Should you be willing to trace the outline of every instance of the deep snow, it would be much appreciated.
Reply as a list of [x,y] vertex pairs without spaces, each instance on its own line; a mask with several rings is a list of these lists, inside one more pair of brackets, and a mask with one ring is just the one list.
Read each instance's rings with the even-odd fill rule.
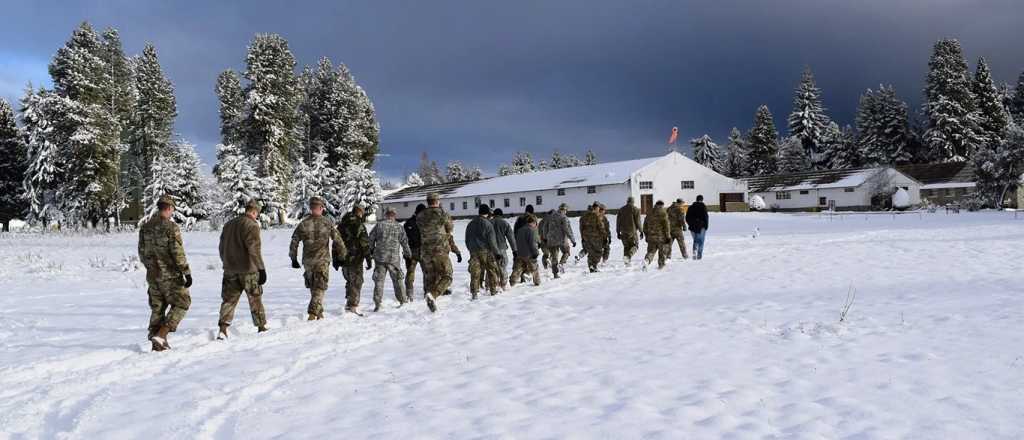
[[[439,314],[430,315],[423,301],[363,318],[343,314],[343,278],[333,271],[325,321],[304,322],[308,294],[286,257],[290,229],[264,232],[264,253],[269,272],[265,301],[272,332],[256,335],[242,299],[228,343],[212,341],[220,298],[216,232],[189,232],[183,237],[195,278],[192,309],[171,341],[173,351],[157,354],[146,351],[147,306],[143,271],[121,272],[121,258],[135,253],[135,234],[80,236],[8,234],[0,238],[0,438],[598,438],[1021,438],[1024,434],[1024,297],[1024,219],[1009,213],[924,214],[860,215],[831,219],[817,215],[713,214],[703,262],[673,261],[665,271],[621,267],[621,246],[613,244],[612,259],[601,274],[586,274],[582,263],[558,281],[546,276],[542,287],[520,286],[500,295],[469,302],[466,262],[455,265],[454,295],[441,301]],[[838,318],[851,284],[857,295],[844,323]],[[362,305],[371,304],[372,282],[367,272]],[[460,243],[465,222],[458,222],[457,237]],[[389,287],[385,302],[395,304]]]

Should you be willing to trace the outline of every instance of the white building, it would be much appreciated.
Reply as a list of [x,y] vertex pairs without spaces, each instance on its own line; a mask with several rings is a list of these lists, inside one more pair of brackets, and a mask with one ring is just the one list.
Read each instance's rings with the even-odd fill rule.
[[755,177],[745,179],[750,189],[750,196],[758,195],[763,198],[770,209],[785,211],[822,210],[830,209],[839,210],[868,210],[875,206],[885,206],[889,201],[888,197],[897,189],[904,188],[910,196],[910,205],[917,205],[921,203],[920,192],[921,182],[893,168],[885,167],[877,168],[819,171]]
[[659,199],[668,204],[678,198],[692,204],[697,195],[703,195],[710,210],[746,210],[746,183],[721,175],[676,152],[671,152],[664,156],[489,178],[480,181],[452,183],[405,188],[384,198],[382,208],[396,208],[400,219],[412,216],[417,204],[424,203],[427,193],[436,192],[441,196],[442,207],[452,215],[458,217],[475,216],[480,204],[487,204],[494,208],[501,208],[505,214],[516,214],[524,212],[527,205],[533,205],[537,213],[557,208],[561,203],[566,203],[572,212],[582,211],[596,201],[603,203],[612,211],[621,207],[629,196],[633,196],[645,214]]

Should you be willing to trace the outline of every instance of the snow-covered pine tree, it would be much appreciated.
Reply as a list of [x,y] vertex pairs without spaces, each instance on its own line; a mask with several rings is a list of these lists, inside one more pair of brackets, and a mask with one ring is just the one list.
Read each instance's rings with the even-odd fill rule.
[[205,166],[202,162],[193,144],[182,139],[171,142],[171,149],[177,155],[178,169],[183,185],[179,191],[178,209],[183,211],[185,215],[196,220],[208,219],[212,213],[205,202],[204,197],[204,177],[202,171]]
[[103,58],[107,64],[111,79],[106,99],[110,112],[116,116],[122,129],[122,143],[129,143],[129,130],[131,126],[131,120],[136,110],[137,102],[137,85],[131,60],[125,55],[119,33],[116,29],[107,27],[102,34]]
[[522,174],[537,171],[537,167],[534,163],[531,154],[525,151],[520,151],[515,153],[510,166],[512,174]]
[[447,164],[446,169],[446,182],[462,182],[467,180],[467,172],[463,164],[459,161],[452,161]]
[[1019,76],[1018,81],[1009,100],[1009,104],[1007,108],[1013,118],[1014,122],[1019,126],[1024,127],[1024,71]]
[[536,171],[545,171],[551,169],[552,169],[550,165],[547,161],[548,160],[541,160],[537,165],[536,167]]
[[777,171],[778,135],[771,112],[766,105],[761,105],[755,114],[753,126],[748,137],[748,169],[747,174],[751,176],[760,176],[773,174]]
[[598,163],[597,158],[593,151],[589,149],[588,149],[584,157],[583,161],[583,165],[595,165]]
[[309,66],[305,66],[297,78],[298,86],[301,97],[299,104],[296,110],[296,116],[297,120],[296,125],[297,136],[300,140],[300,146],[292,152],[290,160],[294,167],[298,165],[299,158],[308,163],[312,161],[312,156],[317,150],[311,148],[312,141],[311,132],[311,121],[310,116],[314,110],[312,104],[311,98],[315,90],[316,82],[316,76],[314,71]]
[[822,153],[821,145],[825,130],[830,122],[821,103],[820,89],[816,86],[812,70],[808,66],[803,72],[801,81],[796,89],[793,104],[793,109],[788,119],[789,135],[797,137],[801,142],[805,150],[805,155],[816,164],[820,164]]
[[419,174],[414,172],[415,173],[410,173],[407,177],[405,182],[406,186],[413,187],[422,186],[424,185],[424,181]]
[[421,157],[418,174],[423,180],[424,184],[429,185],[443,183],[444,181],[444,175],[441,173],[436,161],[431,161],[426,152],[422,152]]
[[247,52],[245,78],[249,81],[245,91],[245,104],[244,131],[246,135],[245,150],[246,154],[257,158],[257,172],[260,178],[269,177],[273,179],[274,198],[266,207],[280,207],[285,205],[290,194],[292,170],[289,160],[292,150],[301,147],[298,136],[296,112],[301,99],[301,94],[295,74],[296,61],[285,39],[275,34],[257,34],[250,45]]
[[974,78],[972,84],[972,88],[978,115],[978,135],[983,141],[985,145],[994,146],[1000,144],[1012,118],[1002,104],[1002,97],[993,79],[985,58],[980,58],[977,64]]
[[342,195],[341,215],[358,205],[363,207],[367,215],[372,214],[382,199],[382,192],[379,180],[373,170],[367,167],[362,163],[354,163],[344,169],[342,173],[340,190]]
[[837,148],[837,144],[841,142],[842,136],[842,132],[838,124],[831,120],[829,124],[825,129],[822,138],[821,148],[822,152],[819,164],[823,169],[831,169],[832,161],[832,157]]
[[206,218],[210,215],[203,201],[204,183],[200,169],[202,165],[193,145],[183,140],[179,140],[171,143],[152,159],[151,176],[144,192],[144,203],[146,214],[140,221],[140,225],[158,213],[157,202],[161,196],[168,195],[175,200],[175,211],[173,219],[187,228],[191,228],[198,220]]
[[219,108],[221,143],[225,145],[242,145],[245,138],[242,122],[245,114],[245,99],[238,75],[233,70],[229,69],[219,74],[217,78],[215,90],[219,103]]
[[571,155],[562,155],[563,168],[567,168],[581,166],[584,164],[577,156],[569,154]]
[[37,92],[29,85],[21,101],[20,117],[25,135],[28,161],[22,188],[24,196],[29,206],[26,219],[30,224],[47,227],[53,222],[63,221],[63,195],[62,190],[65,179],[65,164],[63,160],[64,151],[59,140],[63,137],[56,113],[54,109],[61,98],[49,91],[41,89]]
[[717,172],[723,172],[723,160],[717,144],[713,141],[709,135],[705,134],[698,138],[691,139],[690,143],[693,149],[694,160],[704,166]]
[[833,145],[829,159],[829,169],[851,169],[860,168],[865,165],[865,160],[857,141],[857,132],[849,125],[845,125],[842,130],[838,140]]
[[346,116],[343,120],[343,151],[349,151],[355,154],[352,158],[342,158],[342,165],[346,165],[351,162],[361,161],[364,167],[371,167],[379,150],[380,127],[376,119],[375,109],[364,89],[357,83],[354,77],[346,66],[343,64],[339,66],[337,74],[342,95],[345,99],[344,101]]
[[244,213],[245,204],[252,200],[260,201],[264,205],[263,214],[273,209],[271,200],[274,196],[268,188],[273,184],[272,178],[262,178],[258,176],[251,159],[246,156],[237,146],[221,144],[217,146],[219,161],[216,171],[217,180],[226,195],[224,204],[220,208],[222,215],[228,217]]
[[899,99],[893,87],[881,85],[877,91],[869,89],[861,97],[856,120],[859,137],[858,142],[865,165],[889,165],[911,162],[912,156],[907,148],[908,140],[908,111],[906,103]]
[[793,173],[810,170],[810,160],[802,142],[797,136],[791,136],[782,140],[779,147],[778,170],[779,173]]
[[14,111],[8,102],[0,97],[0,223],[2,223],[2,229],[5,233],[10,230],[10,220],[17,218],[23,218],[27,207],[22,187],[27,171],[26,165],[28,160],[27,151],[22,134],[17,127]]
[[742,134],[738,128],[733,127],[729,136],[729,143],[726,147],[726,157],[724,167],[724,174],[730,177],[736,178],[744,176],[747,170],[746,161],[746,155],[745,141]]
[[972,159],[977,180],[977,192],[987,206],[1001,208],[1007,192],[1021,184],[1021,176],[1024,171],[1024,129],[1014,123],[1008,127],[1004,134],[1003,139],[999,144],[986,144],[979,148]]
[[341,166],[350,158],[343,158],[342,153],[345,149],[344,137],[346,130],[346,123],[349,100],[339,75],[328,58],[324,57],[319,60],[317,68],[312,74],[311,84],[308,93],[307,115],[309,120],[309,144],[307,148],[313,151],[326,151],[332,166]]
[[151,161],[158,156],[166,156],[171,141],[172,131],[177,112],[173,84],[164,76],[155,47],[151,44],[146,44],[141,55],[133,60],[136,75],[138,96],[137,105],[130,129],[130,143],[129,156],[135,162],[133,180],[139,185],[148,185],[151,177]]
[[341,192],[342,188],[338,188],[339,173],[330,165],[327,152],[320,150],[313,153],[312,163],[307,164],[301,159],[296,167],[294,180],[295,184],[291,198],[292,204],[290,215],[293,219],[300,219],[310,214],[309,207],[309,200],[315,196],[320,197],[324,202],[326,211],[329,215],[338,216],[344,203]]
[[466,181],[475,181],[483,179],[483,173],[481,169],[477,166],[473,166],[467,170],[466,175]]
[[971,89],[971,81],[960,44],[956,39],[943,39],[936,43],[929,62],[929,72],[926,80],[924,109],[928,119],[928,128],[926,134],[926,140],[933,150],[946,161],[964,161],[969,159],[974,149],[983,142],[977,131],[978,125],[975,101]]

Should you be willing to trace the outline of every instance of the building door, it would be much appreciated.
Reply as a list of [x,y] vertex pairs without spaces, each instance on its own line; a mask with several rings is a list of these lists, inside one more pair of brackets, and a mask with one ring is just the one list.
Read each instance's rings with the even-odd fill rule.
[[744,193],[720,193],[719,202],[719,208],[720,212],[727,212],[727,203],[733,202],[734,203],[738,202],[741,203],[744,201]]
[[653,194],[642,194],[641,197],[641,214],[645,215],[649,213],[653,207]]

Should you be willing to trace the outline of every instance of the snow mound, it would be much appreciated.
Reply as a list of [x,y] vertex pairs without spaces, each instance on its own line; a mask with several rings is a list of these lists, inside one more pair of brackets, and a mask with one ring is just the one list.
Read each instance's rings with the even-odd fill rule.
[[767,205],[763,198],[759,195],[755,195],[750,197],[749,208],[755,210],[762,210],[766,209]]
[[901,188],[892,195],[892,201],[893,207],[898,209],[902,209],[906,208],[910,206],[910,197],[908,193],[905,189]]

